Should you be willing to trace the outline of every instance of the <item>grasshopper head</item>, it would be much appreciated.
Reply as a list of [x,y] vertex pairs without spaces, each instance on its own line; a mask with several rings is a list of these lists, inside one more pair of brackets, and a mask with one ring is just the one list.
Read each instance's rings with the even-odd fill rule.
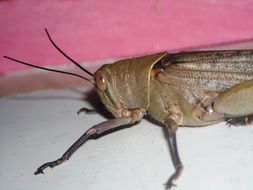
[[122,103],[117,95],[117,92],[114,90],[116,89],[114,85],[113,84],[113,79],[116,77],[113,77],[110,69],[110,65],[103,65],[101,68],[96,71],[94,75],[95,85],[98,93],[100,97],[102,102],[109,111],[116,117],[120,117],[122,116],[123,106],[122,108]]
[[149,101],[150,75],[152,67],[156,63],[166,55],[166,53],[161,53],[137,58],[121,60],[111,64],[107,64],[102,66],[94,75],[95,85],[97,89],[99,95],[103,103],[106,107],[115,117],[119,117],[126,116],[132,111],[136,109],[140,109],[147,110],[149,105]]

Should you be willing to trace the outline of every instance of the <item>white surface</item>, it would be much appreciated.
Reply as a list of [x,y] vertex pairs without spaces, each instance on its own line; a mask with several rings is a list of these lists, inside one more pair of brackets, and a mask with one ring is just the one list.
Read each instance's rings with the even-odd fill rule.
[[[162,129],[144,120],[135,126],[104,136],[96,140],[90,140],[78,150],[68,162],[56,168],[45,170],[45,175],[34,176],[33,173],[37,167],[45,162],[55,160],[87,129],[93,125],[106,120],[101,115],[76,115],[78,109],[89,104],[82,99],[83,95],[77,90],[58,90],[56,91],[46,91],[0,98],[0,189],[8,190],[25,189],[43,189],[62,190],[66,189],[111,190],[117,189],[124,190],[154,190],[164,189],[163,185],[174,171],[170,158],[168,146]],[[202,128],[179,128],[178,133],[178,142],[179,150],[184,167],[183,173],[177,182],[177,190],[191,189],[200,190],[227,189],[231,190],[235,189],[252,190],[253,186],[253,127],[227,127],[224,122],[220,124]]]

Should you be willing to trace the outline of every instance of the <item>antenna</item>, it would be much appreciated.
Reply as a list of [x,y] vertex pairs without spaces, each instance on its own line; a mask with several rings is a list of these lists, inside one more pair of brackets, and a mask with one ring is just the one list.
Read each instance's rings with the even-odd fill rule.
[[61,53],[68,59],[78,67],[85,72],[91,76],[93,76],[93,74],[84,68],[79,64],[67,55],[65,55],[67,54],[63,52],[54,42],[48,32],[46,28],[45,29],[46,33],[50,41],[57,50]]
[[26,65],[36,68],[49,71],[55,72],[59,73],[66,74],[78,77],[83,79],[94,84],[96,83],[92,80],[94,79],[89,79],[80,75],[74,73],[62,71],[57,70],[44,67],[42,67],[28,63],[12,58],[7,56],[2,56],[5,58],[13,61],[16,62]]

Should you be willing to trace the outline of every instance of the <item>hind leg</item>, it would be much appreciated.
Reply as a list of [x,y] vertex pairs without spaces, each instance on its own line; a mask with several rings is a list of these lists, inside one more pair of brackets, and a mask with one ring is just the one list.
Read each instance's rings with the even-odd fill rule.
[[216,98],[213,103],[213,108],[216,112],[225,114],[229,117],[233,118],[234,117],[239,117],[251,115],[253,114],[253,80],[250,80],[236,85],[225,91]]

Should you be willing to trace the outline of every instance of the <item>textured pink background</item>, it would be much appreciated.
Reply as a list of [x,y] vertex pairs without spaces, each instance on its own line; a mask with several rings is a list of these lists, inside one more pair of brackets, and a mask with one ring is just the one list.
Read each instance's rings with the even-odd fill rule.
[[19,65],[3,59],[2,55],[6,55],[40,65],[52,65],[70,63],[54,49],[47,39],[43,27],[47,27],[53,38],[59,46],[73,58],[79,62],[131,56],[166,50],[176,50],[189,49],[197,47],[205,47],[216,44],[228,43],[240,41],[253,40],[253,0],[204,0],[200,1],[196,0],[148,0],[144,1],[132,0],[123,1],[113,0],[78,0],[74,1],[64,0],[45,0],[41,1],[31,0],[4,0],[0,2],[0,50],[1,56],[0,61],[0,73],[5,73],[19,69],[24,69],[26,66]]

